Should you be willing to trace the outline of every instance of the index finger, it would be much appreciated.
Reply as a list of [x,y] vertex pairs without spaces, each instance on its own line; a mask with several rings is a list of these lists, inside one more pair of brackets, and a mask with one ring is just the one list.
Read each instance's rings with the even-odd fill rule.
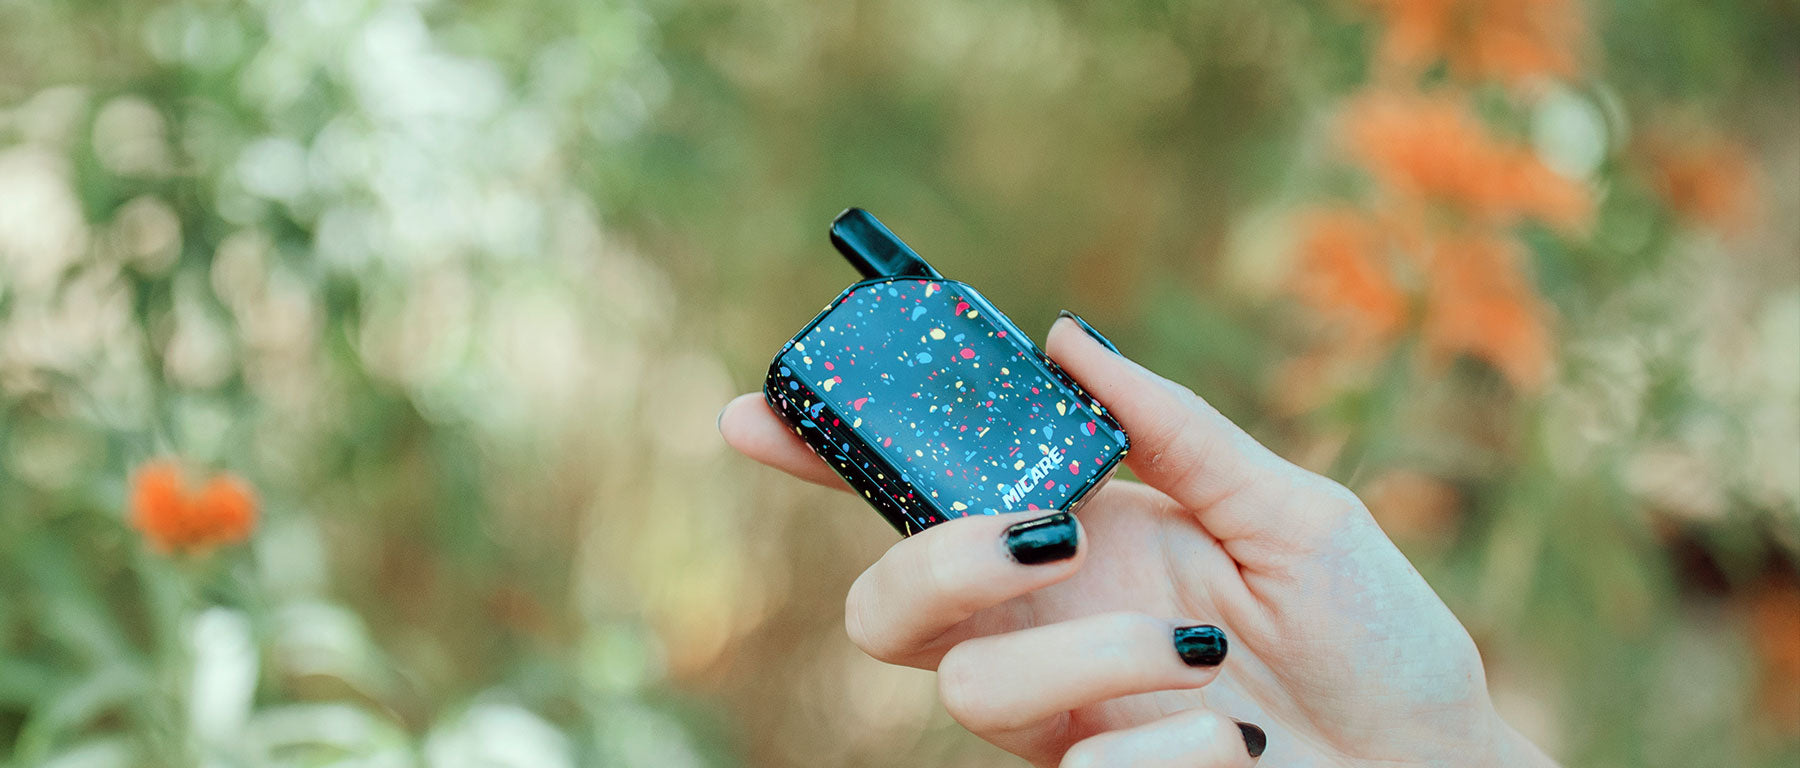
[[735,398],[726,404],[719,414],[718,427],[727,444],[750,458],[809,482],[840,490],[849,490],[844,480],[785,423],[779,419],[759,393],[748,393]]
[[1281,496],[1301,482],[1305,473],[1273,453],[1191,391],[1152,372],[1097,341],[1068,318],[1054,323],[1045,344],[1050,356],[1110,410],[1131,437],[1133,448],[1125,460],[1139,478],[1195,512],[1209,533],[1223,541],[1288,534],[1301,509],[1281,504],[1222,504],[1240,494],[1260,497],[1275,488]]

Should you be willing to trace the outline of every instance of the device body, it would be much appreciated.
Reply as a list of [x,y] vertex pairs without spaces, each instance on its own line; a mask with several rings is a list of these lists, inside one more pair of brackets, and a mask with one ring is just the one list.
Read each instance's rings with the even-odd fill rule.
[[[763,392],[770,406],[819,455],[898,530],[907,535],[954,517],[1034,509],[1074,509],[1110,477],[1130,443],[1115,419],[976,290],[963,283],[941,277],[901,243],[902,257],[861,260],[846,252],[870,278],[850,286],[786,344],[770,365]],[[889,238],[893,236],[865,213],[851,208],[834,225],[834,243],[856,250],[855,237],[847,247],[836,235],[848,217],[864,217]]]

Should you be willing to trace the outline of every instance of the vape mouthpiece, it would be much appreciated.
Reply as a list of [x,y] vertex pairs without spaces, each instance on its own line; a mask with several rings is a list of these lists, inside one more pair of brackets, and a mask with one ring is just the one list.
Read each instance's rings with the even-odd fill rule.
[[908,276],[930,278],[942,278],[941,274],[895,235],[874,216],[863,209],[852,207],[842,212],[833,220],[830,230],[830,238],[833,245],[865,278]]

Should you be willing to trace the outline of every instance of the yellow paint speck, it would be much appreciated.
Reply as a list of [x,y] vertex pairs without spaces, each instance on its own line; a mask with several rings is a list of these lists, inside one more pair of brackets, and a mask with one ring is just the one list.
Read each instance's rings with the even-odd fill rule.
[[946,336],[945,332],[940,328],[932,328],[929,333],[930,337],[934,340],[943,340]]
[[962,511],[967,509],[967,505],[959,501],[952,503],[951,508],[955,511]]

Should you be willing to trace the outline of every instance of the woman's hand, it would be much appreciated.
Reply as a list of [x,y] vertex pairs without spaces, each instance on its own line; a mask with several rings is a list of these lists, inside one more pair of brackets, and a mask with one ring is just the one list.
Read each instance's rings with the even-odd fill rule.
[[[1133,439],[1128,464],[1144,483],[1110,482],[1074,517],[1033,513],[966,518],[938,525],[893,545],[850,589],[845,621],[851,639],[876,660],[938,670],[942,703],[959,722],[985,739],[1040,766],[1248,766],[1261,754],[1281,766],[1521,766],[1554,764],[1498,718],[1487,693],[1481,661],[1469,635],[1347,489],[1275,456],[1191,392],[1110,351],[1070,320],[1059,320],[1048,335],[1048,353],[1113,412]],[[752,394],[732,401],[721,415],[721,432],[735,449],[802,478],[841,489],[843,482]]]

